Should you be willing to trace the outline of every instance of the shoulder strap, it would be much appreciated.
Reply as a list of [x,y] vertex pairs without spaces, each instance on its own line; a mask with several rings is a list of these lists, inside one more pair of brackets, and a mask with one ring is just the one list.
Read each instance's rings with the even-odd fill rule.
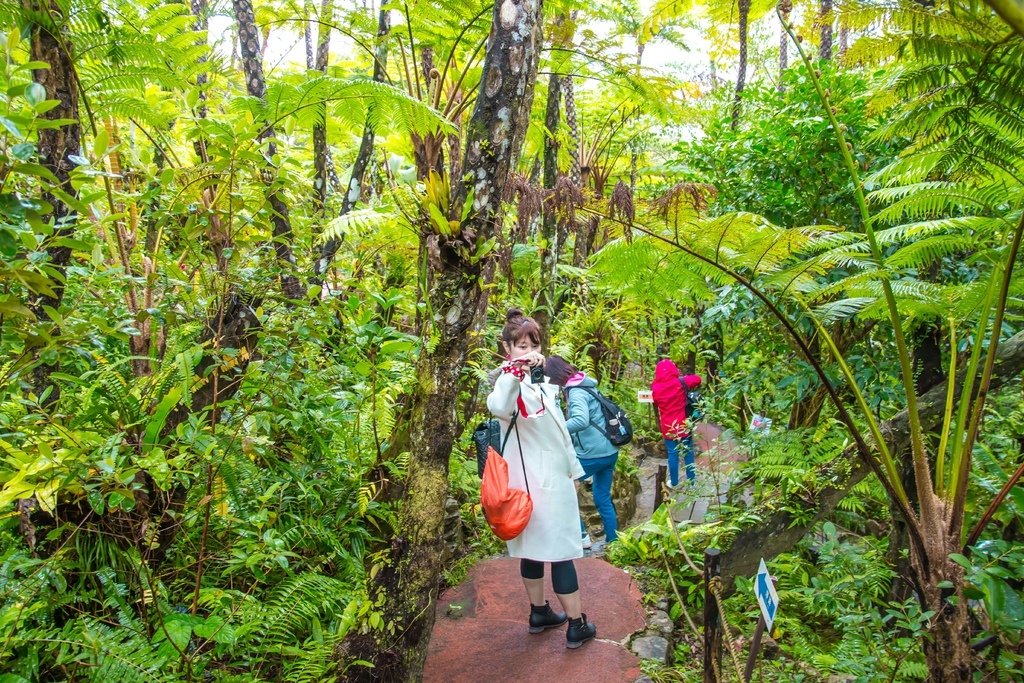
[[520,455],[521,461],[527,493],[530,495],[527,473],[525,467],[525,461],[523,456],[520,436],[518,430],[517,420],[519,415],[518,405],[511,419],[509,429],[502,443],[500,454],[503,456],[509,439],[514,429],[517,437],[517,442],[520,447]]
[[[598,400],[600,406],[603,414],[604,405],[600,405],[600,399],[601,395],[590,387],[578,386],[576,388],[580,388],[582,389]],[[590,425],[604,434],[608,427],[603,427],[595,422],[594,420],[589,418],[589,406],[588,409],[588,420]],[[569,391],[567,387],[566,392]]]

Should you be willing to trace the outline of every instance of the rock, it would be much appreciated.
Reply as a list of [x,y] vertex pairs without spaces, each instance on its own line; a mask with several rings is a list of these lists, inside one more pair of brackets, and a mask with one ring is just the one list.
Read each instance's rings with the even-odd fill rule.
[[659,636],[644,636],[633,641],[632,650],[636,655],[642,659],[647,659],[657,661],[663,664],[669,664],[669,643],[667,639]]
[[[613,502],[619,523],[621,528],[635,516],[637,507],[636,496],[641,490],[641,484],[638,476],[625,477],[617,470],[613,478],[612,492]],[[585,522],[593,537],[601,536],[596,530],[602,526],[602,521],[594,503],[592,493],[583,485],[579,490],[578,495],[579,508]]]
[[775,659],[778,655],[780,651],[779,645],[771,636],[766,633],[762,639],[761,648],[762,656],[766,659]]
[[634,683],[653,683],[653,681],[650,677],[645,675],[639,678],[638,677]]
[[445,561],[447,562],[457,551],[464,543],[463,525],[458,501],[451,497],[446,500],[444,519],[444,539],[447,545]]
[[658,610],[650,617],[648,622],[650,628],[666,638],[670,638],[674,629],[674,624],[672,620],[665,611]]
[[657,609],[662,611],[667,612],[669,608],[669,603],[667,599],[662,599],[657,602]]

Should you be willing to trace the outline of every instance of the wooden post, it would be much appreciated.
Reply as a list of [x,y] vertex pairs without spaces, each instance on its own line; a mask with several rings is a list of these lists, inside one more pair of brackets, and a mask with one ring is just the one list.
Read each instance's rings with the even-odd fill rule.
[[713,578],[720,576],[721,551],[715,548],[706,548],[704,559],[704,584],[705,588],[704,605],[704,648],[703,683],[726,683],[716,679],[715,668],[721,671],[722,665],[722,653],[723,637],[720,616],[716,599],[710,589],[710,583]]
[[766,625],[763,615],[761,615],[758,620],[753,637],[751,648],[745,668],[744,672],[743,683],[749,683],[752,679],[757,657]]
[[[759,615],[753,638],[751,648],[745,668],[743,683],[749,683],[752,678],[757,656],[759,652],[763,635],[766,629],[766,623],[763,614]],[[769,577],[773,584],[777,583],[776,577]]]
[[667,476],[667,466],[659,464],[655,479],[655,496],[654,500],[653,511],[657,511],[658,509],[664,501],[664,487]]

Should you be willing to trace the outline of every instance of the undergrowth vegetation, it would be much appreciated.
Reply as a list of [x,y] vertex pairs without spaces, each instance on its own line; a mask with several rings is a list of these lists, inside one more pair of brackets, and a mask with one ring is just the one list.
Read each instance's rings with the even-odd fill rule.
[[[440,590],[465,580],[475,563],[505,551],[482,516],[472,431],[483,417],[504,310],[516,305],[544,323],[546,350],[571,360],[632,415],[638,448],[618,461],[619,479],[637,478],[639,453],[656,454],[661,432],[638,397],[662,357],[704,377],[704,420],[726,430],[699,479],[607,548],[607,559],[637,574],[652,608],[663,602],[675,626],[674,662],[643,665],[655,681],[702,680],[703,550],[722,548],[730,636],[743,652],[758,620],[751,569],[764,556],[782,602],[756,681],[1024,681],[1024,426],[1019,249],[1024,228],[1024,21],[1015,2],[881,0],[810,3],[431,1],[381,4],[226,1],[0,0],[0,683],[175,681],[419,681]],[[658,52],[686,56],[687,64],[648,63]],[[708,503],[701,524],[683,520],[697,503]]]

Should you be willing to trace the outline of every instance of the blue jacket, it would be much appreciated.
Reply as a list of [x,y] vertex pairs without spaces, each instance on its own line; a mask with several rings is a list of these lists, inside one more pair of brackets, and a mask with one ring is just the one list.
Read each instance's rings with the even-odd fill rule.
[[596,389],[597,383],[591,377],[585,377],[580,384],[564,388],[567,395],[568,413],[566,425],[579,459],[592,459],[606,457],[616,454],[618,450],[607,438],[603,430],[605,420],[598,400],[581,387]]

